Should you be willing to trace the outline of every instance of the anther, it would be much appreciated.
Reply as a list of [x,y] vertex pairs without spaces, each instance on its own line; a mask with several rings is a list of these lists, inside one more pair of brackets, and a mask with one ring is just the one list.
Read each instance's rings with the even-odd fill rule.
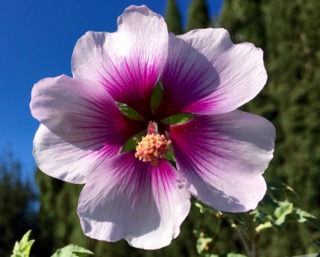
[[147,134],[146,136],[142,137],[142,140],[137,144],[136,149],[135,157],[139,159],[140,161],[145,162],[149,162],[153,166],[157,166],[160,160],[165,158],[165,154],[170,150],[171,140],[167,140],[165,136],[163,135],[157,134],[151,133],[153,134]]

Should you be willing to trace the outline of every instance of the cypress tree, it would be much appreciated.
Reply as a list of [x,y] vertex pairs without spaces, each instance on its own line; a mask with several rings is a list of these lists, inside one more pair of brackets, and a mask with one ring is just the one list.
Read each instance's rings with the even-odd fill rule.
[[188,11],[187,31],[194,29],[199,28],[206,28],[210,26],[210,18],[208,6],[206,0],[193,0],[190,5]]
[[178,8],[177,4],[175,0],[167,0],[167,5],[165,17],[166,22],[168,27],[168,31],[171,32],[172,32],[177,35],[180,34],[184,33],[183,32],[181,21],[181,15]]

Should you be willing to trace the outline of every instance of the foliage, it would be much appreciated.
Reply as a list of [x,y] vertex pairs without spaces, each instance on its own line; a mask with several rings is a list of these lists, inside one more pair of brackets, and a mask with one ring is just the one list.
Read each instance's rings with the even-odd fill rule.
[[167,5],[165,17],[166,22],[168,27],[168,31],[178,35],[183,33],[181,17],[177,4],[175,0],[167,0]]
[[36,195],[28,181],[24,182],[21,176],[21,163],[15,159],[11,153],[7,151],[2,151],[0,157],[0,214],[0,229],[1,233],[0,248],[0,256],[9,256],[13,245],[17,238],[21,237],[24,232],[31,228],[36,228],[36,218],[33,206]]
[[[319,29],[320,23],[320,2],[316,0],[305,1],[297,0],[287,2],[272,0],[248,0],[236,1],[226,0],[220,19],[220,26],[228,29],[234,42],[250,41],[263,48],[268,74],[268,84],[256,98],[244,107],[244,109],[268,118],[277,128],[277,137],[274,158],[265,176],[269,178],[276,178],[292,186],[300,197],[295,200],[304,210],[310,210],[317,218],[320,214],[320,178],[319,174],[320,160],[320,122],[318,118],[320,114],[320,99],[319,82],[320,76],[318,69],[320,62],[320,51],[318,44],[320,37]],[[311,238],[319,239],[320,235],[319,231],[310,226],[301,226],[291,223],[286,226],[286,232],[281,230],[277,233],[269,231],[259,236],[260,256],[290,256],[299,254],[312,253],[315,249],[314,244],[310,243]]]
[[68,245],[58,250],[50,257],[84,257],[89,255],[93,255],[93,252],[90,251],[84,248],[80,247],[76,245]]
[[190,5],[188,11],[188,16],[187,29],[188,31],[193,29],[200,28],[205,28],[209,27],[210,23],[210,19],[208,6],[206,0],[193,0]]
[[[90,249],[94,249],[97,241],[90,240],[85,237],[81,229],[78,217],[76,212],[78,199],[82,186],[80,185],[75,185],[63,182],[52,178],[38,171],[36,173],[36,177],[40,192],[40,199],[39,222],[40,230],[37,239],[40,243],[36,246],[40,248],[39,252],[42,252],[44,256],[49,256],[49,254],[57,248],[60,248],[68,244],[79,244]],[[103,247],[104,252],[107,248]]]
[[[233,230],[233,234],[237,234],[243,246],[243,249],[249,257],[255,257],[259,256],[259,237],[268,229],[272,228],[278,232],[286,230],[286,225],[290,223],[303,223],[306,225],[314,227],[316,230],[320,231],[320,219],[296,206],[294,203],[296,197],[292,189],[280,181],[270,181],[268,184],[268,191],[258,208],[249,213],[239,214],[224,213],[219,211],[214,210],[197,202],[195,205],[199,208],[200,213],[207,215],[212,213],[214,218],[215,217],[218,229],[215,231],[208,232],[208,230],[195,230],[195,234],[198,238],[197,243],[197,252],[203,256],[210,257],[229,256],[230,253],[221,252],[220,245],[225,243],[223,241],[219,241],[220,230],[219,225],[223,221]],[[316,245],[317,241],[313,241],[315,247]],[[230,243],[228,251],[230,251]],[[316,247],[313,248],[316,252]]]
[[[30,255],[31,249],[35,241],[36,240],[29,240],[29,235],[30,237],[31,230],[29,230],[22,238],[20,242],[16,242],[14,246],[13,253],[10,257],[29,257]],[[90,251],[86,249],[76,245],[68,245],[58,250],[50,257],[85,257],[89,255],[93,255],[93,252]]]
[[29,230],[22,238],[20,242],[16,242],[14,246],[13,253],[11,256],[12,257],[29,257],[30,255],[31,248],[35,240],[29,240],[29,235],[30,237],[31,230]]

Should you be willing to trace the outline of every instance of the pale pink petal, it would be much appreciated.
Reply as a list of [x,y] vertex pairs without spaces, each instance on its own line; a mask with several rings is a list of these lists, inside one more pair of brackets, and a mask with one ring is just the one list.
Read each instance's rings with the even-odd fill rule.
[[91,176],[80,195],[78,210],[83,230],[87,236],[100,240],[113,241],[117,241],[121,239],[126,239],[132,246],[145,249],[157,249],[170,244],[171,240],[179,235],[179,229],[182,222],[188,214],[190,207],[190,194],[185,188],[180,186],[179,178],[174,168],[167,161],[161,161],[156,168],[147,163],[144,163],[134,158],[132,151],[113,158],[102,166]]
[[67,182],[79,184],[86,183],[88,176],[93,172],[105,161],[107,156],[102,155],[103,151],[97,152],[80,148],[75,145],[65,141],[60,137],[54,134],[43,125],[40,125],[33,142],[34,146],[33,154],[39,169],[48,175]]
[[123,115],[115,104],[112,98],[99,83],[83,79],[75,79],[64,76],[59,77],[43,79],[35,85],[32,91],[32,99],[30,105],[32,115],[42,123],[35,137],[34,144],[34,156],[39,167],[42,171],[52,176],[69,182],[80,183],[84,183],[88,174],[92,172],[101,161],[118,153],[128,138],[140,130],[139,123],[128,119]]
[[202,114],[214,114],[228,112],[234,110],[249,101],[257,95],[266,83],[267,76],[263,61],[263,54],[262,50],[249,43],[233,44],[227,31],[223,29],[202,29],[191,31],[183,35],[177,37],[170,35],[168,60],[163,75],[163,86],[168,108],[172,105],[175,112],[188,112]]
[[262,175],[272,158],[273,154],[275,134],[275,130],[272,124],[262,117],[243,112],[237,110],[229,113],[207,116],[201,116],[197,117],[185,124],[173,126],[169,133],[173,143],[174,151],[177,162],[178,170],[184,175],[190,191],[194,195],[203,202],[219,210],[229,212],[243,212],[255,208],[266,192],[266,185]]
[[79,77],[86,78],[97,81],[104,85],[108,91],[116,101],[127,104],[139,111],[144,112],[147,104],[149,108],[150,95],[154,87],[162,73],[166,60],[168,52],[168,33],[166,25],[162,17],[152,12],[145,6],[130,6],[118,19],[118,30],[114,33],[88,32],[77,42],[72,59],[72,69],[75,77]]

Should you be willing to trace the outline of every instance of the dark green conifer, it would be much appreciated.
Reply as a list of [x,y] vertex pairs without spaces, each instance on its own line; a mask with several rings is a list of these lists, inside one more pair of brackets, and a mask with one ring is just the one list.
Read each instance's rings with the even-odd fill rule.
[[29,229],[36,230],[36,213],[34,207],[36,195],[31,185],[23,179],[22,180],[21,173],[22,170],[20,161],[15,160],[12,154],[5,151],[0,153],[0,256],[10,256],[15,242],[24,235]]
[[172,32],[177,35],[182,34],[183,32],[181,21],[181,15],[178,8],[177,4],[175,0],[167,0],[167,5],[165,17],[166,22],[168,27],[168,31],[171,32]]
[[206,0],[193,0],[190,5],[188,10],[188,14],[187,29],[189,31],[193,29],[200,28],[206,28],[210,26],[210,18],[208,6]]

